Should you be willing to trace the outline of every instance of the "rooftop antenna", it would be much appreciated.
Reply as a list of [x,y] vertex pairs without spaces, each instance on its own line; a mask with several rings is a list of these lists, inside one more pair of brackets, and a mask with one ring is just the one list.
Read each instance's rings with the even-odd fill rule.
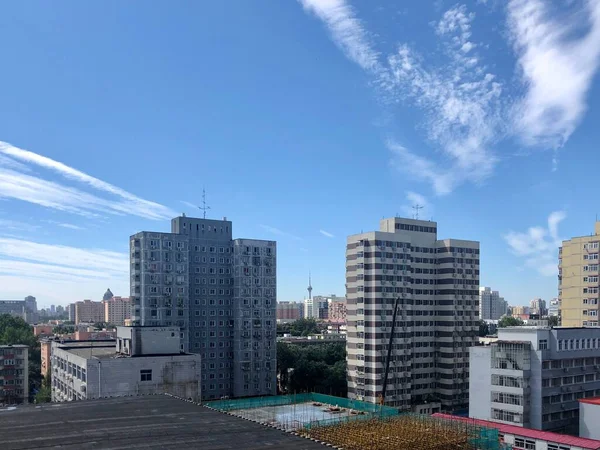
[[198,208],[203,211],[203,218],[206,219],[206,211],[212,208],[206,204],[206,195],[205,190],[203,187],[202,196],[202,206],[199,206]]
[[416,204],[411,208],[415,211],[414,218],[414,219],[418,220],[419,218],[419,210],[424,208],[422,205]]

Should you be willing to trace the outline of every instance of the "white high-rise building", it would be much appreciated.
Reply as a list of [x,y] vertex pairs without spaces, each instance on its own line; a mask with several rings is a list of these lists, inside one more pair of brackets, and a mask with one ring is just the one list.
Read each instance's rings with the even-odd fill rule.
[[381,219],[380,230],[349,236],[347,240],[346,260],[348,397],[376,403],[381,395],[396,297],[399,301],[395,330],[392,339],[392,347],[385,404],[424,413],[456,410],[468,406],[469,372],[469,348],[477,342],[477,325],[479,290],[479,242],[449,239],[438,240],[436,222],[399,218]]
[[499,320],[504,315],[508,314],[508,303],[500,296],[498,291],[492,291],[490,287],[479,287],[479,320]]

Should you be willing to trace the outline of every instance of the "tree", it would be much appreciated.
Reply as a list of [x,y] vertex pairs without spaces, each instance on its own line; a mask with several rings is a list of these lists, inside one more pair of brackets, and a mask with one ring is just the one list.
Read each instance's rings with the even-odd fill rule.
[[559,325],[559,317],[557,316],[549,316],[548,319],[548,325],[552,327],[560,326]]
[[524,325],[524,323],[522,319],[509,316],[505,316],[500,319],[498,323],[498,327],[500,328],[514,326],[520,326]]
[[478,336],[480,337],[484,337],[488,335],[489,333],[489,327],[487,323],[483,320],[480,320],[479,323],[479,329]]
[[307,336],[311,334],[316,334],[320,332],[317,322],[314,318],[304,318],[294,321],[290,326],[290,331],[293,336]]

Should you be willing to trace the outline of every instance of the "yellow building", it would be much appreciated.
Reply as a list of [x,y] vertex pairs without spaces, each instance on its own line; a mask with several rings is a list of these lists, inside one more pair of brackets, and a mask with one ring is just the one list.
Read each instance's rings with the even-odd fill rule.
[[563,242],[559,252],[559,293],[561,316],[561,325],[570,327],[591,326],[598,326],[599,268],[600,222],[596,222],[594,235],[576,237]]

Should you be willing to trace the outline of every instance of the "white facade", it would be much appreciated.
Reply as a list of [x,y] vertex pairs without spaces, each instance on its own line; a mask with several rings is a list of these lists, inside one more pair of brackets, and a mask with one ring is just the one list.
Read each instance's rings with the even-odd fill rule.
[[558,298],[554,298],[549,302],[548,315],[551,316],[559,316],[560,314],[560,302]]
[[468,348],[477,342],[477,326],[479,279],[479,243],[473,241],[437,239],[437,226],[435,222],[398,218],[382,219],[379,231],[349,236],[347,240],[346,265],[348,397],[375,403],[379,400],[391,329],[395,298],[399,299],[385,403],[405,409],[412,408],[418,411],[418,405],[440,403],[445,411],[465,407],[468,402]]
[[500,296],[498,291],[494,291],[487,287],[479,287],[479,320],[499,320],[504,315],[508,314],[508,303]]
[[487,420],[541,430],[577,434],[579,409],[578,400],[600,395],[600,329],[587,328],[510,327],[498,329],[498,340],[485,347],[479,346],[470,349],[470,388],[469,417]]
[[584,438],[600,440],[600,398],[596,398],[592,399],[580,400],[579,430],[579,436]]

